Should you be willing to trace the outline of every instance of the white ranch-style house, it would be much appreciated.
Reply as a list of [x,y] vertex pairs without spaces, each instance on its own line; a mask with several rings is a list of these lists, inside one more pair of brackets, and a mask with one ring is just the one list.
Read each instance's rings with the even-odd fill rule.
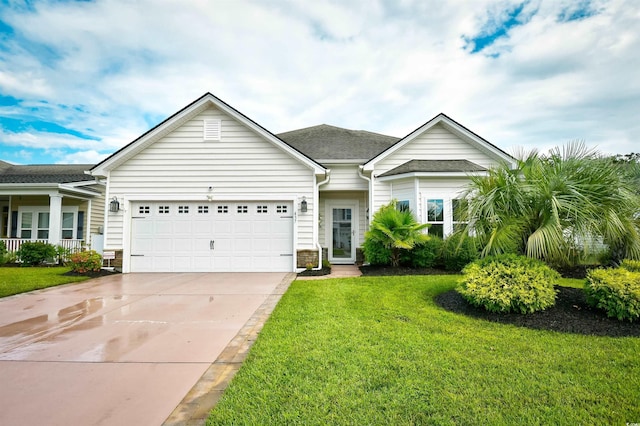
[[[412,210],[420,222],[432,224],[428,232],[443,236],[452,233],[456,220],[452,212],[472,174],[481,174],[499,162],[515,163],[512,157],[444,114],[439,114],[403,138],[322,125],[276,134],[272,133],[210,93],[206,93],[100,163],[88,169],[89,177],[94,184],[106,182],[104,193],[104,250],[116,252],[115,265],[124,272],[259,271],[295,271],[310,265],[319,268],[324,258],[336,265],[362,261],[361,247],[373,213],[393,199]],[[57,201],[50,201],[50,208],[57,209]],[[38,228],[33,228],[31,237],[37,236]]]

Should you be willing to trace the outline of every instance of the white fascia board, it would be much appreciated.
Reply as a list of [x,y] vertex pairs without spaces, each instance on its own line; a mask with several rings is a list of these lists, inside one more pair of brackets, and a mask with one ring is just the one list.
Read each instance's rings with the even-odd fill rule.
[[229,115],[266,139],[276,146],[301,162],[317,174],[325,173],[323,167],[294,149],[236,110],[209,93],[177,113],[126,146],[90,171],[92,176],[106,176],[107,172],[115,168],[150,145],[161,137],[167,134],[212,105]]
[[334,165],[352,165],[360,167],[369,160],[367,159],[341,159],[343,160],[337,159],[317,159],[316,161],[322,164],[327,166]]
[[108,172],[114,169],[125,162],[132,157],[142,151],[158,139],[175,129],[187,121],[192,117],[205,110],[210,101],[205,97],[195,104],[181,111],[166,121],[153,128],[112,155],[89,172],[93,176],[106,177]]
[[7,195],[57,195],[63,192],[73,195],[78,196],[83,199],[86,199],[102,195],[98,192],[74,187],[64,184],[52,183],[35,185],[31,183],[14,183],[10,184],[4,184],[0,185],[0,194]]
[[490,143],[481,138],[443,114],[441,113],[409,134],[392,146],[364,164],[364,170],[369,171],[374,170],[376,163],[392,154],[431,128],[441,123],[450,131],[485,152],[501,161],[505,161],[515,167],[515,159]]
[[479,172],[417,172],[407,173],[389,176],[380,177],[376,177],[377,180],[382,182],[385,181],[390,181],[403,179],[408,178],[426,178],[449,177],[458,177],[481,176],[486,176],[488,172],[484,171]]
[[326,169],[290,146],[283,141],[254,122],[233,108],[209,94],[207,97],[211,103],[252,130],[268,140],[277,147],[295,158],[309,168],[314,171],[315,174],[320,174],[324,173]]

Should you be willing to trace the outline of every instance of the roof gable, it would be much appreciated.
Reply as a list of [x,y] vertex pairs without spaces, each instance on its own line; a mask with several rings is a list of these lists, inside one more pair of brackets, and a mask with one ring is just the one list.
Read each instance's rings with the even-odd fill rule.
[[426,132],[438,125],[440,125],[448,131],[478,149],[499,161],[504,161],[511,164],[515,164],[515,159],[505,152],[444,114],[440,113],[384,151],[369,160],[364,166],[364,170],[373,170],[378,162],[387,158]]
[[98,164],[91,169],[92,175],[106,176],[107,172],[119,166],[161,138],[212,106],[217,108],[255,132],[268,141],[319,174],[325,171],[324,167],[301,152],[290,146],[273,134],[249,118],[208,92],[145,133]]

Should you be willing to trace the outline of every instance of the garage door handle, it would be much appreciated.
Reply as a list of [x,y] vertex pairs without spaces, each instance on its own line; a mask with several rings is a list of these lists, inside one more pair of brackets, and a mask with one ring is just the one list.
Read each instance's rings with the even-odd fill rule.
[[210,243],[210,250],[214,250],[215,248],[215,240],[211,240]]
[[129,256],[134,257],[144,257],[144,255],[142,254],[132,254]]

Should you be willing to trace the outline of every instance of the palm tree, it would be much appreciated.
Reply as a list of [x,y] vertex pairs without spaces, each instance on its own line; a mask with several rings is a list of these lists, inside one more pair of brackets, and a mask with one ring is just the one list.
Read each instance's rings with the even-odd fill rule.
[[367,257],[367,248],[377,245],[381,246],[391,251],[390,261],[392,266],[396,267],[400,264],[401,250],[411,250],[418,244],[427,240],[428,236],[422,232],[430,225],[418,223],[410,210],[397,208],[397,201],[393,200],[390,204],[383,206],[374,214],[370,228],[365,234],[365,244],[363,248]]
[[560,266],[571,265],[592,251],[597,242],[605,243],[622,257],[640,259],[640,230],[637,215],[640,210],[640,199],[631,184],[619,167],[614,167],[612,160],[600,156],[580,142],[573,142],[562,148],[555,148],[546,155],[540,155],[534,151],[522,156],[514,170],[505,164],[489,170],[488,175],[473,177],[466,194],[469,199],[469,231],[475,232],[484,244],[483,255],[516,252]]

